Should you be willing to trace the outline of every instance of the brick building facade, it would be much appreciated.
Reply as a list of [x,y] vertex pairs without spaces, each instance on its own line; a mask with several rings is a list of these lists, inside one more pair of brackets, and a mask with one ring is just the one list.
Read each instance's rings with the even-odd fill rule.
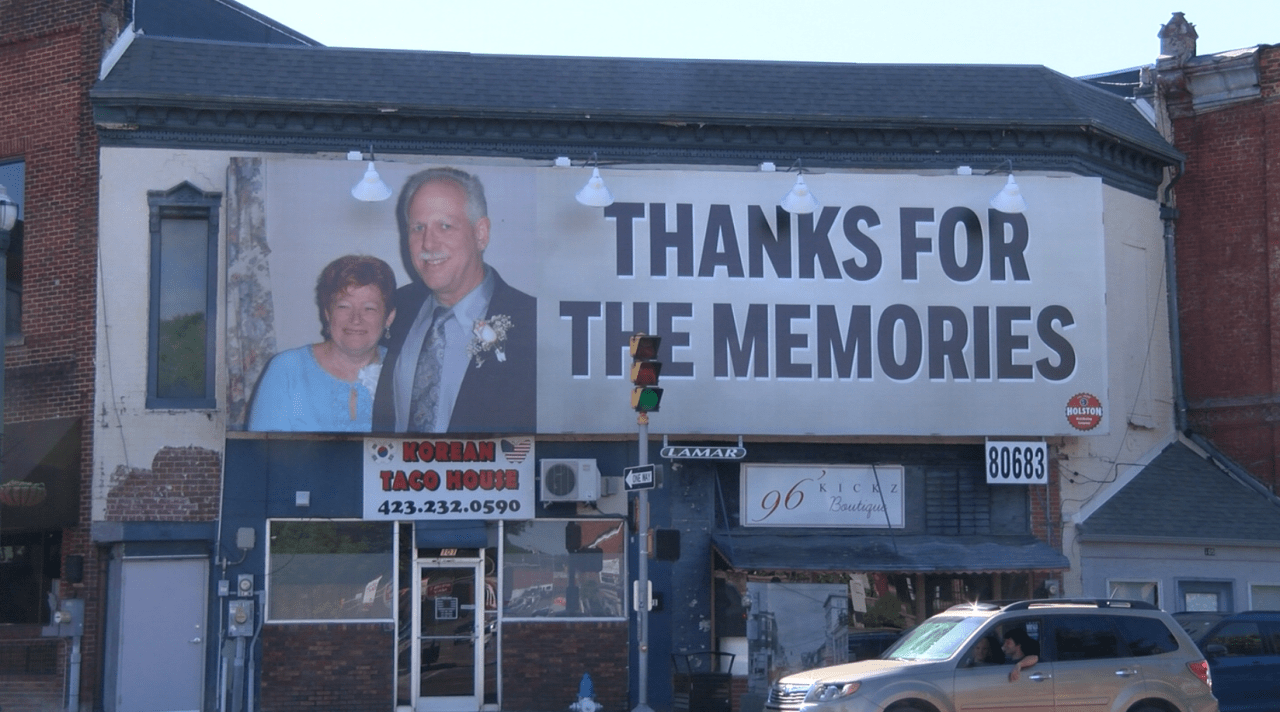
[[[4,506],[0,514],[0,578],[5,578],[5,619],[0,622],[0,705],[7,710],[62,709],[73,696],[95,705],[101,659],[100,556],[90,541],[91,429],[94,390],[98,145],[88,97],[106,47],[116,38],[123,18],[122,1],[78,0],[53,3],[20,0],[6,3],[0,31],[0,93],[6,100],[0,111],[0,169],[13,184],[7,186],[10,196],[21,195],[22,221],[9,255],[10,314],[18,301],[20,320],[8,327],[4,363],[4,481],[25,480],[46,485],[45,501],[30,507]],[[56,595],[86,601],[78,690],[68,690],[70,638],[42,637],[41,628],[50,618],[44,597],[54,579],[62,581]]]
[[1176,237],[1178,295],[1187,424],[1210,439],[1274,493],[1280,491],[1280,309],[1280,145],[1280,45],[1263,45],[1198,57],[1195,50],[1196,30],[1179,12],[1162,30],[1162,52],[1155,68],[1161,98],[1168,110],[1170,140],[1187,158],[1174,190],[1177,204]]

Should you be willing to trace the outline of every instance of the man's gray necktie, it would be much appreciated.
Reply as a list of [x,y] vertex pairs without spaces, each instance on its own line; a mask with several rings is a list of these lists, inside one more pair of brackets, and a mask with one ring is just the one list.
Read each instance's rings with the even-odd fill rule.
[[409,420],[409,428],[411,432],[431,433],[439,432],[435,418],[441,390],[440,384],[445,350],[445,335],[444,328],[449,312],[448,307],[438,306],[433,311],[431,324],[425,334],[416,367],[411,397]]

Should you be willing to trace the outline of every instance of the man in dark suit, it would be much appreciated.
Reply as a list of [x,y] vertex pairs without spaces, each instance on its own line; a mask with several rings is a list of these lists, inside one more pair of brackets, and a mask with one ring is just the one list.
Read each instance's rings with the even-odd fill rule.
[[432,168],[408,178],[396,205],[403,259],[410,272],[420,277],[395,292],[396,318],[385,341],[388,351],[374,396],[373,432],[450,433],[534,433],[536,424],[536,299],[508,285],[482,258],[489,241],[490,225],[482,184],[474,176],[454,168]]

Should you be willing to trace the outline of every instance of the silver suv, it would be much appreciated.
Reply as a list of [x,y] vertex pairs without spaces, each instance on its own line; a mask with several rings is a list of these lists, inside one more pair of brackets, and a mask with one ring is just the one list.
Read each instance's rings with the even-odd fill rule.
[[1012,710],[1094,712],[1217,712],[1207,661],[1181,627],[1169,615],[1142,601],[1047,599],[1013,603],[1008,605],[976,604],[953,607],[922,622],[877,659],[810,670],[783,677],[771,686],[765,709],[773,711],[837,712],[928,712]]

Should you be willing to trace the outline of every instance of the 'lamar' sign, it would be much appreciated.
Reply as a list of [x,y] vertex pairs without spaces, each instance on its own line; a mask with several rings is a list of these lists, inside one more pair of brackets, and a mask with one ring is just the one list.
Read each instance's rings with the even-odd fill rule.
[[686,446],[668,446],[661,449],[660,453],[662,457],[673,460],[680,459],[742,460],[746,455],[746,449],[742,447],[708,447]]

